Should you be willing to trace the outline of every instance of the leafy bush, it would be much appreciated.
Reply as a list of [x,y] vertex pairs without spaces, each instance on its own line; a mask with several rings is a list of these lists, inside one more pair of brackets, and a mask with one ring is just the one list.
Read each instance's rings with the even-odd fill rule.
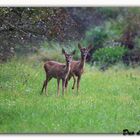
[[136,36],[134,40],[135,48],[138,49],[136,48],[140,49],[140,36]]
[[106,43],[111,41],[114,40],[118,40],[122,34],[123,32],[122,19],[118,18],[118,22],[117,23],[113,21],[107,21],[102,25],[93,27],[88,30],[85,35],[85,39],[88,45],[88,43],[90,43],[94,44],[94,48],[97,49],[101,48],[107,45],[106,44]]
[[128,65],[132,64],[131,65],[133,66],[138,64],[139,66],[140,62],[140,48],[136,47],[138,48],[135,48],[132,50],[127,51],[127,52],[123,58],[124,63],[126,63]]
[[103,44],[107,38],[108,36],[106,32],[105,31],[103,26],[99,26],[92,28],[86,32],[86,35],[85,40],[90,43],[93,43],[95,48],[98,48],[103,46]]
[[101,48],[95,51],[95,54],[94,52],[93,57],[94,61],[98,62],[98,64],[113,64],[120,61],[125,53],[126,53],[127,49],[121,46],[118,46],[114,47],[109,47]]
[[122,10],[119,6],[118,8],[116,7],[111,8],[109,7],[103,7],[105,8],[100,7],[99,6],[98,11],[101,15],[104,15],[104,18],[114,18],[115,19],[119,14]]

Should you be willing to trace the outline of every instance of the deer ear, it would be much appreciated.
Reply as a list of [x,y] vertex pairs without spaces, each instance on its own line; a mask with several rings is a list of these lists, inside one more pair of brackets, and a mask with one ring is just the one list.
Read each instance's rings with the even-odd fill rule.
[[88,47],[88,50],[91,50],[93,47],[91,43]]
[[75,49],[74,51],[70,54],[75,55],[76,51]]
[[82,48],[80,43],[78,43],[78,48],[81,49]]
[[65,54],[65,51],[62,47],[62,54]]

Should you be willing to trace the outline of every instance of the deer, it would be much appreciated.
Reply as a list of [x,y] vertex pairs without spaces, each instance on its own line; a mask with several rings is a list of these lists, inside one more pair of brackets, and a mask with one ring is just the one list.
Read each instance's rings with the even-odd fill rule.
[[78,43],[78,48],[80,49],[81,55],[81,59],[77,61],[72,61],[71,68],[70,72],[66,81],[65,87],[67,90],[68,82],[71,78],[72,76],[74,81],[72,88],[73,89],[75,88],[76,78],[74,77],[77,77],[77,93],[79,90],[79,88],[81,77],[84,71],[85,61],[86,63],[86,58],[88,54],[88,53],[92,48],[92,44],[91,44],[86,48],[82,47],[80,43]]
[[46,80],[45,80],[42,88],[41,93],[42,94],[45,87],[45,92],[47,96],[48,94],[47,92],[48,82],[53,78],[57,79],[57,93],[58,97],[60,94],[59,90],[60,90],[59,86],[60,84],[60,80],[62,80],[62,95],[64,95],[65,86],[66,80],[69,74],[71,67],[72,60],[74,53],[75,55],[75,50],[69,54],[62,48],[62,54],[64,54],[65,58],[66,64],[60,63],[56,61],[49,61],[45,62],[44,67],[44,68],[46,75]]

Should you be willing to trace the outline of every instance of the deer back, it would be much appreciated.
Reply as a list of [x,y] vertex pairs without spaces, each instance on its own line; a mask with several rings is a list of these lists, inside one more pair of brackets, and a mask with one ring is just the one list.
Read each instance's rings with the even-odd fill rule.
[[65,77],[67,73],[66,72],[66,65],[65,64],[54,61],[48,61],[44,64],[44,68],[46,73],[48,77],[60,78],[64,78]]

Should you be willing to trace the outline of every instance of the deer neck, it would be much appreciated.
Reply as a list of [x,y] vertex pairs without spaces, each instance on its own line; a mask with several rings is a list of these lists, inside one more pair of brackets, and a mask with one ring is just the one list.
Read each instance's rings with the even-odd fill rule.
[[80,63],[80,67],[83,68],[84,68],[85,64],[85,60],[86,62],[85,58],[81,57]]
[[70,70],[70,63],[68,63],[66,62],[65,72],[68,73]]

